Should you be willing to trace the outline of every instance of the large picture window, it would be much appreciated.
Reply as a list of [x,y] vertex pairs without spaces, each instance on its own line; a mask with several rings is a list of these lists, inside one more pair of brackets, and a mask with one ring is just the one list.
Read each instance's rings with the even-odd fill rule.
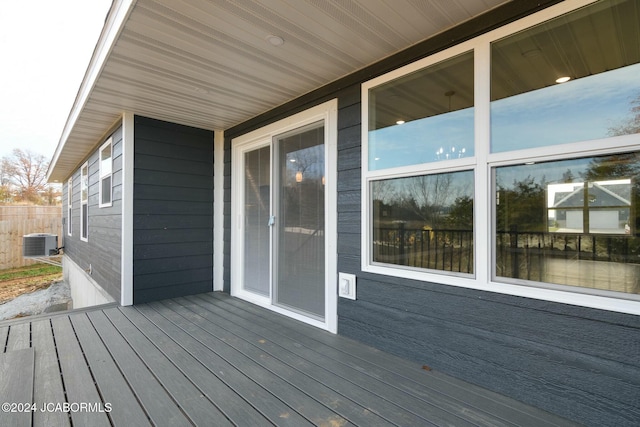
[[575,1],[558,4],[362,84],[362,271],[640,314],[640,78],[640,9],[636,0]]
[[80,236],[81,240],[86,241],[88,240],[88,202],[89,180],[89,172],[88,163],[85,163],[81,168],[81,196],[80,200],[81,210],[80,222],[81,234]]

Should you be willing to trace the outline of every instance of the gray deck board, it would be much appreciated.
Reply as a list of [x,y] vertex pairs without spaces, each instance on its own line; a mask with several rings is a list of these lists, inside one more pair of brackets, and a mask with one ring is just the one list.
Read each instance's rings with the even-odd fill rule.
[[85,356],[90,367],[101,395],[105,402],[110,404],[111,408],[110,417],[114,426],[140,426],[151,425],[146,414],[138,403],[136,398],[103,343],[85,314],[75,314],[70,317],[79,341],[84,350]]
[[138,398],[141,404],[153,423],[158,426],[165,426],[188,425],[192,424],[177,405],[171,398],[161,384],[149,370],[108,319],[104,311],[88,312],[89,318],[106,346],[119,369],[126,377],[130,386]]
[[[133,309],[122,309],[122,313],[151,341],[162,351],[167,358],[223,412],[227,418],[237,425],[260,425],[268,423],[267,419],[256,409],[243,401],[241,396],[225,383],[211,370],[202,362],[176,342],[182,340],[178,337],[187,333],[165,323],[154,324],[137,310]],[[161,329],[163,325],[167,328],[166,332]]]
[[0,327],[0,353],[4,353],[7,341],[8,332],[9,328],[8,326],[4,326]]
[[[227,311],[223,314],[217,315],[210,310],[219,308],[203,301],[203,305],[186,304],[186,307],[207,318],[220,327],[224,328],[255,345],[262,351],[290,366],[297,376],[306,375],[332,389],[339,395],[335,398],[345,402],[350,407],[360,406],[390,423],[402,425],[411,424],[436,425],[456,417],[451,414],[445,414],[438,408],[413,398],[409,395],[389,388],[377,381],[352,369],[339,373],[340,367],[329,359],[308,348],[303,347],[297,342],[251,320],[244,320]],[[375,393],[382,387],[389,392],[383,397]],[[457,419],[456,424],[462,426],[471,424],[462,419]],[[179,303],[183,301],[194,301],[193,298],[175,300]],[[383,421],[371,420],[371,424],[378,424]],[[357,419],[353,419],[353,423],[362,423]]]
[[[34,352],[32,348],[26,348],[24,349],[10,351],[0,355],[0,400],[3,405],[6,402],[21,405],[31,403],[33,399]],[[20,405],[14,408],[10,407],[8,412],[3,409],[0,413],[0,425],[4,427],[12,427],[31,426],[32,418],[32,412],[29,405],[25,410]],[[9,412],[13,410],[20,412]]]
[[[67,395],[67,403],[77,405],[84,403],[97,404],[104,403],[96,390],[92,376],[85,362],[84,356],[72,327],[69,317],[54,317],[52,321],[53,329],[56,345],[61,354],[59,360],[64,380],[64,384]],[[71,418],[74,425],[110,426],[111,424],[105,412],[71,411]]]
[[217,408],[215,404],[206,397],[201,390],[196,387],[156,346],[160,346],[164,343],[160,341],[152,342],[138,329],[117,309],[105,310],[107,316],[126,340],[131,348],[135,351],[148,368],[182,409],[193,423],[197,425],[204,425],[213,422],[220,426],[231,426],[231,424],[222,412]]
[[213,352],[204,344],[191,335],[199,332],[197,327],[183,324],[184,329],[170,321],[161,314],[149,306],[145,306],[137,309],[146,317],[165,332],[171,335],[174,340],[209,370],[214,373],[227,387],[231,389],[249,405],[258,411],[274,424],[286,426],[302,426],[311,424],[294,410],[251,379],[243,372],[230,363]]
[[[529,425],[534,419],[537,426],[575,425],[562,418],[474,385],[434,371],[424,371],[421,366],[346,338],[330,334],[318,334],[315,328],[299,322],[292,322],[280,315],[220,293],[214,293],[188,297],[208,302],[214,299],[226,303],[221,309],[230,306],[235,307],[240,316],[259,324],[277,325],[282,334],[294,338],[304,345],[315,349],[319,352],[337,361],[351,366],[355,369],[376,377],[394,386],[423,399],[427,395],[433,397],[435,392],[461,408],[466,415],[471,408],[489,415],[489,420],[494,419],[496,424],[502,423],[520,425]],[[257,316],[257,318],[246,316],[245,312]],[[475,422],[482,423],[483,416]]]
[[[383,379],[341,361],[318,352],[318,342],[312,343],[313,347],[302,345],[287,328],[285,334],[275,329],[261,326],[261,319],[241,311],[230,305],[213,305],[207,298],[187,297],[186,300],[194,302],[204,309],[219,311],[221,307],[226,312],[217,316],[210,310],[209,315],[217,325],[226,325],[232,322],[243,327],[239,331],[251,339],[257,331],[264,339],[261,346],[276,357],[285,358],[292,364],[308,374],[313,373],[315,378],[324,382],[336,390],[352,398],[357,395],[357,390],[363,389],[368,393],[362,393],[361,405],[368,402],[372,411],[388,418],[394,411],[400,414],[414,413],[426,421],[438,424],[454,420],[458,426],[469,425],[504,426],[513,424],[502,422],[483,411],[479,411],[467,405],[462,405],[436,393],[421,393],[407,392],[391,385],[404,380],[396,375]],[[385,389],[384,398],[375,394],[375,390]],[[352,356],[342,354],[343,359]],[[407,423],[406,420],[400,419],[396,421]],[[465,409],[459,412],[461,406]]]
[[[232,345],[234,341],[232,336],[228,335],[221,337],[217,335],[218,329],[210,330],[210,322],[202,322],[200,318],[183,311],[165,310],[170,313],[173,321],[186,325],[195,325],[192,335],[221,357],[230,362],[238,369],[243,372],[258,384],[267,389],[279,399],[284,402],[288,402],[291,407],[304,414],[305,418],[317,425],[345,424],[346,420],[338,414],[320,403],[309,395],[309,390],[301,390],[294,387],[276,372],[263,366],[248,355],[237,349]],[[151,304],[155,307],[161,308],[161,304]]]
[[30,323],[23,323],[21,324],[12,325],[9,329],[9,333],[6,350],[7,352],[15,350],[25,349],[31,347],[30,342]]
[[129,307],[104,307],[14,320],[0,325],[0,344],[4,353],[0,354],[0,399],[25,399],[38,407],[45,403],[111,403],[112,411],[38,412],[23,414],[0,413],[0,425],[111,426],[144,425],[164,426],[215,425],[258,426],[348,426],[427,426],[431,425],[476,426],[571,426],[576,424],[508,398],[393,356],[344,337],[326,332],[223,294],[208,293]]
[[[62,386],[60,370],[52,333],[50,320],[40,320],[31,323],[32,335],[32,343],[35,353],[34,392],[33,402],[40,408],[47,404],[53,404],[65,401],[64,391]],[[70,425],[69,415],[65,412],[46,410],[39,410],[33,413],[33,426],[42,427],[54,426],[65,427]]]
[[[288,394],[302,395],[305,400],[311,399],[310,403],[306,403],[303,414],[313,422],[319,424],[333,420],[336,414],[356,425],[392,425],[391,423],[373,413],[370,409],[359,405],[352,400],[336,392],[321,382],[315,380],[300,370],[294,369],[290,366],[237,336],[230,331],[221,327],[206,317],[186,309],[173,301],[169,301],[165,304],[173,304],[171,309],[196,324],[208,330],[210,334],[226,344],[233,350],[226,350],[229,357],[235,359],[234,352],[245,357],[277,377],[281,381],[288,385],[280,391],[282,400],[289,400],[293,397]],[[413,423],[419,421],[424,424],[424,420],[411,419]],[[215,328],[206,327],[215,324]],[[335,422],[342,422],[336,418]],[[410,420],[405,420],[405,425]],[[257,342],[262,339],[258,337]],[[354,393],[359,391],[354,389]]]

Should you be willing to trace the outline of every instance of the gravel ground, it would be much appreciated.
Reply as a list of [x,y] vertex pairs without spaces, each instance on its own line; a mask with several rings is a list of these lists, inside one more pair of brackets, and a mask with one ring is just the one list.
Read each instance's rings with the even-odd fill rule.
[[0,305],[0,320],[4,320],[33,315],[71,309],[72,305],[71,293],[67,282],[60,281],[53,284],[47,288],[19,296],[10,301]]

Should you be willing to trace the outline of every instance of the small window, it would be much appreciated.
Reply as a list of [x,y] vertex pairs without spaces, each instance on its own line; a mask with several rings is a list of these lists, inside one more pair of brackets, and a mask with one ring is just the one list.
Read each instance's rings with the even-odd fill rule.
[[69,236],[72,236],[72,210],[73,188],[73,179],[69,177],[67,188],[67,202],[68,200],[67,207],[67,232]]
[[378,264],[390,264],[411,269],[435,270],[442,272],[474,274],[474,241],[473,218],[474,175],[472,171],[460,171],[456,172],[378,180],[371,182],[372,218],[373,233],[371,241],[372,262]]
[[81,169],[81,215],[80,219],[81,225],[81,240],[86,241],[88,240],[88,190],[89,186],[88,163],[85,163]]
[[99,207],[107,207],[112,205],[112,140],[110,137],[107,142],[100,148],[99,170],[100,182],[99,189],[100,195],[99,193],[100,200]]
[[571,14],[560,17],[491,43],[491,153],[497,153],[519,149],[538,148],[638,133],[638,122],[633,119],[640,103],[640,54],[636,46],[640,34],[637,23],[638,1],[623,1],[600,2]]
[[495,168],[496,203],[495,208],[496,280],[510,282],[521,280],[635,294],[640,293],[638,282],[640,275],[640,237],[637,232],[640,221],[640,210],[638,206],[640,195],[640,152],[601,156],[499,167]]
[[369,171],[472,157],[474,156],[474,56],[472,51],[460,55],[418,70],[406,75],[371,88],[368,93],[368,167]]

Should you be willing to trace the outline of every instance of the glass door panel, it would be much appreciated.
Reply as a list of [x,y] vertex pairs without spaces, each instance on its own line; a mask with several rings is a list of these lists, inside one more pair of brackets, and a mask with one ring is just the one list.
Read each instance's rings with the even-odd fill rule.
[[275,198],[277,202],[276,222],[277,226],[274,245],[274,303],[315,318],[324,319],[325,311],[325,204],[324,124],[319,122],[274,138],[277,161],[277,184]]
[[271,180],[271,148],[267,146],[244,153],[244,216],[245,220],[244,235],[244,277],[243,288],[248,291],[268,297],[270,293],[270,242]]

